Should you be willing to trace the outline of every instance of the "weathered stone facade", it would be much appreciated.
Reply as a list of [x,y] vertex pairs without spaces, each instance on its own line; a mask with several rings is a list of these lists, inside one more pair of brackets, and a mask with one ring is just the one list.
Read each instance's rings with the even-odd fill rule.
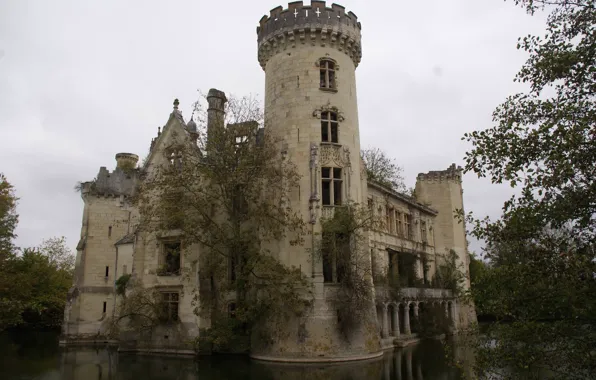
[[[453,218],[454,211],[463,207],[460,168],[451,167],[446,171],[418,175],[415,199],[367,181],[361,158],[355,71],[362,57],[360,34],[361,26],[355,14],[334,3],[329,9],[323,1],[312,1],[309,7],[298,1],[289,4],[288,9],[276,8],[262,18],[257,29],[259,62],[265,73],[265,131],[283,139],[282,154],[295,163],[301,175],[300,185],[292,190],[287,203],[301,214],[309,226],[309,237],[303,246],[292,246],[289,241],[278,241],[275,254],[282,263],[300,268],[312,281],[315,296],[313,309],[306,318],[288,323],[284,338],[266,347],[254,345],[253,356],[261,359],[287,361],[330,361],[364,359],[381,356],[382,349],[396,344],[395,337],[412,337],[408,319],[417,317],[419,304],[426,302],[442,302],[455,327],[467,325],[473,316],[473,308],[462,308],[451,290],[427,288],[445,252],[455,251],[467,274],[468,260],[464,226]],[[177,274],[163,273],[166,251],[176,236],[176,232],[159,236],[136,230],[139,214],[129,201],[139,182],[136,155],[121,153],[116,156],[118,164],[112,173],[102,166],[96,180],[82,184],[82,196],[85,204],[80,242],[77,247],[76,278],[69,296],[64,325],[65,342],[102,338],[105,334],[105,319],[116,311],[115,280],[124,274],[131,274],[145,286],[176,294],[178,323],[161,327],[140,344],[134,336],[122,348],[190,353],[190,341],[199,335],[201,330],[210,326],[210,321],[199,317],[193,311],[193,289],[199,288],[198,269],[194,261],[200,254],[198,247],[185,247]],[[385,218],[385,228],[370,233],[367,243],[371,251],[370,264],[375,290],[368,314],[370,318],[346,340],[337,329],[337,314],[331,303],[337,284],[325,279],[323,263],[313,256],[321,234],[321,218],[332,216],[336,207],[347,202],[368,205],[374,213]],[[194,122],[185,123],[176,103],[164,128],[151,143],[150,154],[142,168],[145,173],[168,162],[167,148],[181,137],[192,136],[197,131]],[[413,269],[427,289],[404,286],[399,296],[391,296],[379,280],[398,266],[399,257],[406,254],[414,258]],[[209,120],[216,120],[226,100],[223,92],[212,89],[209,93]]]

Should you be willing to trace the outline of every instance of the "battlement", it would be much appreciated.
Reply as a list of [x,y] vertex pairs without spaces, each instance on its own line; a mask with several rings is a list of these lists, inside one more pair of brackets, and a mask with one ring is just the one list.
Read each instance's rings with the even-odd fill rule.
[[357,67],[362,57],[361,41],[361,25],[353,11],[346,13],[344,7],[334,3],[330,8],[326,6],[326,1],[312,1],[310,6],[303,5],[303,1],[290,2],[286,10],[281,5],[271,10],[269,16],[265,15],[261,19],[257,28],[259,52],[259,61],[264,70],[267,61],[270,57],[290,47],[296,47],[297,43],[304,44],[309,43],[313,46],[317,45],[334,47],[350,56]]
[[463,170],[460,166],[456,166],[454,162],[450,167],[445,170],[441,171],[430,171],[427,173],[421,173],[417,175],[417,180],[423,181],[455,181],[461,184],[462,178],[462,174]]
[[[104,196],[122,196],[127,197],[132,196],[136,188],[139,176],[139,170],[133,167],[126,165],[121,165],[111,172],[105,167],[101,167],[97,176],[94,181],[86,182],[81,184],[81,191],[83,196],[87,195]],[[123,154],[131,156],[125,158],[134,159],[138,160],[138,156],[128,153]],[[117,159],[123,159],[122,153],[117,155]]]

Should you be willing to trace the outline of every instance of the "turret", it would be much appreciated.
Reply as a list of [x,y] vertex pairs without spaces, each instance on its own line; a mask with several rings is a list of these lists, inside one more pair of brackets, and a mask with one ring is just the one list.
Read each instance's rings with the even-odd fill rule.
[[350,361],[350,356],[369,357],[381,354],[376,330],[365,328],[374,324],[374,305],[371,299],[370,310],[364,310],[363,315],[370,315],[372,320],[362,317],[362,325],[352,328],[346,339],[338,330],[338,312],[334,306],[339,268],[328,260],[321,260],[318,254],[322,232],[321,219],[333,217],[336,209],[351,202],[363,204],[366,191],[361,182],[359,129],[355,71],[361,59],[361,26],[355,14],[336,4],[327,7],[325,1],[312,1],[310,6],[305,6],[301,0],[288,4],[287,10],[280,6],[273,9],[261,19],[257,28],[258,60],[265,73],[265,132],[282,140],[279,151],[295,164],[301,177],[299,185],[290,192],[287,200],[290,207],[301,214],[311,231],[303,246],[296,246],[286,240],[279,243],[276,255],[283,265],[299,268],[313,281],[315,297],[312,311],[303,321],[288,322],[289,336],[267,347],[253,346],[255,356],[277,359],[282,357],[327,359],[340,357]]
[[127,170],[136,168],[137,162],[138,164],[139,156],[138,155],[130,153],[119,153],[115,156],[117,163],[117,168],[123,170]]
[[[459,262],[465,269],[467,274],[469,261],[468,256],[465,224],[456,217],[456,212],[463,209],[462,168],[453,164],[444,171],[433,171],[418,174],[415,192],[418,201],[429,205],[439,212],[435,224],[434,233],[436,252],[440,254],[447,254],[450,250],[454,250],[457,254]],[[469,279],[466,285],[469,288]]]

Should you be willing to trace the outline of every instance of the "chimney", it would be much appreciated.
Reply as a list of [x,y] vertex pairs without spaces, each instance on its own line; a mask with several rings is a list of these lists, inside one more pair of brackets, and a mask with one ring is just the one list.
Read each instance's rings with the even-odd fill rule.
[[[208,116],[207,125],[207,143],[208,145],[212,135],[211,131],[215,128],[225,128],[224,121],[225,114],[224,110],[225,104],[227,100],[225,93],[213,88],[209,90],[207,97],[208,105],[207,115]],[[208,147],[207,150],[211,150]]]

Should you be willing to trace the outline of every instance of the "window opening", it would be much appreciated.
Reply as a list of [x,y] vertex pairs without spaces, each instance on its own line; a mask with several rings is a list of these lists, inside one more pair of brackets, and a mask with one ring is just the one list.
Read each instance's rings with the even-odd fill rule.
[[337,206],[342,205],[343,198],[342,189],[343,182],[342,177],[342,168],[336,168],[322,167],[322,190],[323,206]]
[[329,111],[321,112],[321,141],[324,142],[338,143],[338,120],[337,113]]

